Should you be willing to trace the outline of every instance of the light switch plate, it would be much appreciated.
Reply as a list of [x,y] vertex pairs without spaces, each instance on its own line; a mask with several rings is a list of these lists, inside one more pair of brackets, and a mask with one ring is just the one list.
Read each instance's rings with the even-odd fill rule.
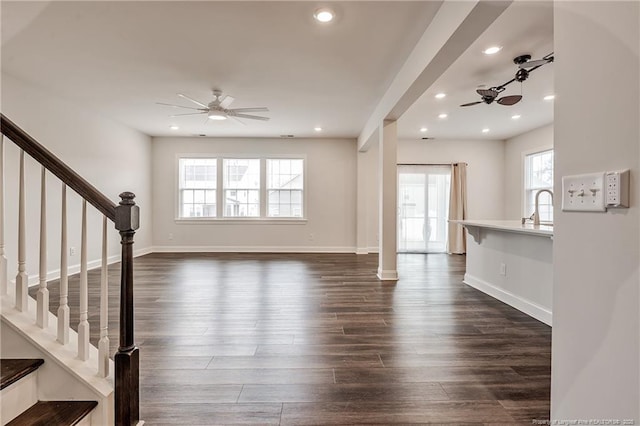
[[566,176],[562,177],[562,211],[581,211],[602,212],[606,212],[605,199],[605,172],[592,173],[580,175]]

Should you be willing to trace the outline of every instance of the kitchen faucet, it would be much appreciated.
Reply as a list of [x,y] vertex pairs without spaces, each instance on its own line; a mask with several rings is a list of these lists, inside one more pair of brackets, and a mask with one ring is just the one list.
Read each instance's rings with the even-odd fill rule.
[[534,212],[532,216],[534,226],[535,225],[540,225],[539,210],[539,197],[541,193],[545,192],[549,193],[551,197],[551,202],[553,206],[553,192],[550,190],[546,189],[542,189],[538,191],[537,192],[535,196],[535,208]]

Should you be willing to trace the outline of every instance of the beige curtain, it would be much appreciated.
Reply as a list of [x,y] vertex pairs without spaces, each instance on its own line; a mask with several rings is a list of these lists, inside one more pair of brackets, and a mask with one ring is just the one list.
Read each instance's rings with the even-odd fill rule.
[[[467,218],[466,191],[466,163],[458,163],[452,165],[449,210],[449,220],[463,220]],[[454,223],[448,223],[448,230],[447,252],[454,254],[464,254],[466,251],[466,237],[464,229],[462,225]]]

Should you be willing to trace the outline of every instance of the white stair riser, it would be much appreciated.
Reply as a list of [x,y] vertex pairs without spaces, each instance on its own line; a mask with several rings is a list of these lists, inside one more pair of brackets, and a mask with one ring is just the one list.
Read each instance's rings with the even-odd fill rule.
[[2,417],[2,425],[5,425],[33,405],[38,401],[37,394],[37,370],[28,375],[4,389],[0,393],[0,401]]

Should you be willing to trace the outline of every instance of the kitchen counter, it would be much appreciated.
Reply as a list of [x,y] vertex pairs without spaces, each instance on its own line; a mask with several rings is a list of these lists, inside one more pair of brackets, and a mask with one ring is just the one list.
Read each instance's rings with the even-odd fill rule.
[[544,224],[538,225],[534,225],[530,222],[523,224],[519,221],[513,220],[463,220],[459,221],[450,221],[454,223],[459,223],[468,229],[472,227],[485,228],[498,230],[508,232],[527,234],[536,236],[551,237],[553,236],[553,226]]

